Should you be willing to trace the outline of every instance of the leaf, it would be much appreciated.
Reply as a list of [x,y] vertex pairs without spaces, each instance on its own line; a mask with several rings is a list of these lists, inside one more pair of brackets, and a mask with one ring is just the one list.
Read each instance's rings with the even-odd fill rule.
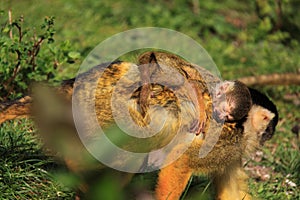
[[80,58],[80,53],[78,52],[72,51],[68,53],[68,56],[73,59],[77,59]]
[[2,33],[7,33],[11,30],[10,29],[9,27],[5,27],[2,31],[4,32]]

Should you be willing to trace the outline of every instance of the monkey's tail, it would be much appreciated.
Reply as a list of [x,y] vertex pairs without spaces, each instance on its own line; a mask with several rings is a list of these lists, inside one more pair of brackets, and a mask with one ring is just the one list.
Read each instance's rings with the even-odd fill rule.
[[[33,99],[32,95],[28,95],[21,98],[12,101],[4,102],[0,102],[0,124],[1,124],[6,121],[15,119],[20,118],[28,118],[32,117],[32,109]],[[65,98],[70,101],[72,97],[73,89],[73,85],[75,81],[75,79],[71,79],[63,81],[62,81],[61,85],[56,88],[55,88],[58,94],[59,94]]]
[[0,124],[1,124],[6,121],[18,118],[26,118],[30,117],[31,113],[32,97],[28,96],[26,96],[19,99],[7,102],[0,103]]

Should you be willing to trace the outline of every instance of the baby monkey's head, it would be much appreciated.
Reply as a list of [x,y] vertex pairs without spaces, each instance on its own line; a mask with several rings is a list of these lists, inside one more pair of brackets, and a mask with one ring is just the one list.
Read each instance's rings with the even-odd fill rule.
[[239,81],[224,81],[216,85],[216,87],[215,92],[213,96],[214,106],[214,111],[215,115],[219,120],[230,121],[234,121],[239,120],[246,116],[250,109],[252,105],[251,95],[247,86],[241,82]]

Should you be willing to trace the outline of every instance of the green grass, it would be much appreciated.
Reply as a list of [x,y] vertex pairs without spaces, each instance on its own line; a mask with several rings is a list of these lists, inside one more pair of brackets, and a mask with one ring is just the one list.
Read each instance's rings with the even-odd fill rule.
[[[299,73],[300,53],[299,41],[292,37],[290,42],[282,42],[283,33],[266,33],[261,25],[263,23],[255,14],[254,4],[247,1],[243,2],[232,0],[225,1],[221,4],[213,1],[206,2],[200,1],[200,9],[198,14],[192,11],[192,1],[151,1],[137,1],[127,0],[123,1],[69,0],[55,0],[49,1],[29,0],[25,1],[11,0],[0,1],[0,7],[6,13],[0,17],[0,24],[4,22],[7,10],[12,9],[13,18],[24,15],[26,27],[38,27],[45,16],[55,16],[56,22],[56,32],[55,39],[57,43],[67,41],[75,51],[81,53],[81,57],[76,63],[63,65],[60,75],[60,79],[75,76],[81,62],[90,51],[103,40],[112,35],[135,27],[155,26],[173,29],[188,35],[201,44],[212,57],[219,69],[224,79],[234,79],[244,76],[288,72]],[[16,120],[11,122],[6,122],[0,126],[0,199],[73,199],[74,195],[72,180],[78,181],[73,175],[56,172],[64,171],[64,167],[42,150],[42,142],[36,135],[36,130],[30,120]],[[250,185],[253,195],[261,199],[300,199],[300,163],[299,140],[291,130],[300,120],[299,104],[300,86],[264,86],[256,88],[267,94],[276,103],[280,115],[280,119],[275,136],[267,142],[260,160],[249,161],[248,166],[264,166],[268,168],[269,179],[264,180],[251,176]],[[198,195],[205,191],[200,198],[204,199],[210,199],[212,194],[209,182],[204,178],[193,180],[186,195],[186,199],[190,199],[193,193]],[[132,185],[146,183],[153,189],[155,181],[152,175],[139,175],[133,179]],[[240,28],[227,21],[228,18],[240,19],[242,23],[246,23],[246,27]],[[113,194],[118,193],[109,183],[105,191],[114,190]],[[290,100],[284,97],[288,94],[299,95]],[[130,55],[123,59],[134,60],[134,56]],[[106,184],[100,181],[97,185],[101,187]],[[299,19],[298,11],[293,18]],[[118,195],[110,198],[122,198]]]
[[70,198],[74,195],[70,189],[65,187],[54,179],[51,173],[53,170],[58,168],[58,164],[50,157],[44,154],[42,148],[42,144],[37,137],[33,128],[33,125],[30,120],[16,120],[12,122],[5,123],[1,126],[0,133],[1,142],[0,140],[0,186],[1,190],[0,199],[59,199]]

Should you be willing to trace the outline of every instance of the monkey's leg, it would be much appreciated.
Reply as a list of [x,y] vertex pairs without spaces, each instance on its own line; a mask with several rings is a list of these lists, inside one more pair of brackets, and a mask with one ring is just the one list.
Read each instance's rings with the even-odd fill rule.
[[240,164],[240,162],[236,162],[236,163],[229,166],[224,171],[224,173],[219,174],[215,175],[214,180],[217,192],[217,199],[220,200],[251,200],[251,197],[249,193],[248,195],[248,191],[247,180],[248,178],[246,174]]
[[156,197],[157,200],[178,200],[186,187],[187,184],[192,174],[192,169],[190,169],[187,163],[188,163],[188,156],[184,154],[179,158],[171,164],[161,170],[159,174],[158,181],[155,193]]

